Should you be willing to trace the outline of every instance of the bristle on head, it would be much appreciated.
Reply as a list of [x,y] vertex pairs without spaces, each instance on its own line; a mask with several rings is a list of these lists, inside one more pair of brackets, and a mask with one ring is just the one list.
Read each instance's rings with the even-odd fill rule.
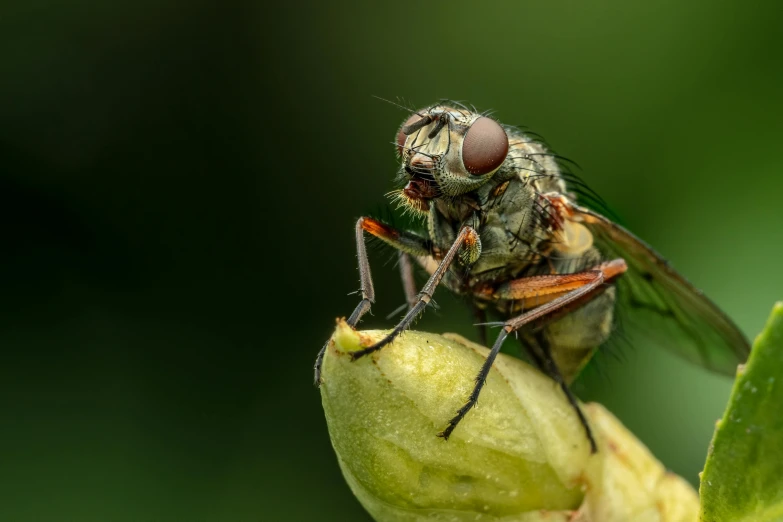
[[405,194],[404,189],[398,189],[390,192],[386,195],[396,204],[396,208],[402,209],[404,215],[410,215],[416,218],[422,219],[426,217],[429,211],[426,201],[411,198]]

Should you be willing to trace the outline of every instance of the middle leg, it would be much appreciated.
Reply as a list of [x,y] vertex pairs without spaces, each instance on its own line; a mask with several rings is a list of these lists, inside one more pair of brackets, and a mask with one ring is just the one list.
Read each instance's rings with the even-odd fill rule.
[[409,254],[403,251],[399,251],[399,265],[401,280],[406,300],[408,310],[412,309],[415,305],[417,300],[417,292],[413,269],[413,265]]

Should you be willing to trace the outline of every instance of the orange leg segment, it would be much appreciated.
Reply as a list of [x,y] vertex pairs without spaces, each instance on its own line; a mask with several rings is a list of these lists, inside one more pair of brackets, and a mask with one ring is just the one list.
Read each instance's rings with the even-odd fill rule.
[[555,275],[545,275],[522,278],[510,281],[501,285],[493,292],[492,297],[496,299],[509,300],[524,302],[523,309],[528,309],[545,304],[586,285],[596,279],[595,271],[601,271],[604,283],[608,282],[622,274],[627,270],[627,263],[622,259],[616,259],[601,264],[588,271],[571,274]]

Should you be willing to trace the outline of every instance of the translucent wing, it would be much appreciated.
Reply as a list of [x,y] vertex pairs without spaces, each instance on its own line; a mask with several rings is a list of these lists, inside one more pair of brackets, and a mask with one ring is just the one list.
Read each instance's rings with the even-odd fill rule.
[[583,223],[593,233],[595,245],[606,258],[624,258],[629,269],[617,282],[618,304],[616,308],[617,322],[622,330],[622,335],[631,341],[651,339],[689,361],[716,372],[734,376],[737,365],[746,361],[750,348],[747,339],[732,321],[714,304],[674,269],[647,244],[619,225],[588,209],[570,204],[574,219]]

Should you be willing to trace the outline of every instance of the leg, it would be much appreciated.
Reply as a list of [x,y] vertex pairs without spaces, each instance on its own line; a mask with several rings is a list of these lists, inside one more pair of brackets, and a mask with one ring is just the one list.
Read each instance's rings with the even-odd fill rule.
[[[589,294],[605,282],[607,278],[614,277],[625,270],[625,263],[622,259],[604,263],[595,269],[577,274],[540,276],[521,279],[514,281],[514,287],[519,297],[528,298],[538,293],[549,296],[558,295],[542,305],[507,321],[489,353],[476,378],[476,384],[466,403],[449,422],[447,428],[438,435],[447,439],[461,420],[475,404],[493,363],[506,337],[528,323],[545,316]],[[595,452],[595,444],[583,415],[579,412],[580,419],[584,424],[591,442],[591,449]],[[542,352],[542,359],[545,364],[547,359]]]
[[401,312],[409,310],[414,306],[417,300],[417,291],[413,271],[413,267],[410,256],[407,252],[400,251],[398,261],[400,272],[401,280],[406,300],[404,304],[395,309],[386,316],[386,319],[391,319]]
[[352,353],[351,359],[355,360],[363,356],[378,350],[390,343],[409,326],[431,301],[435,289],[456,257],[463,247],[480,251],[480,241],[477,233],[472,227],[464,226],[435,271],[420,292],[414,305],[392,331],[385,338],[373,345]]
[[[416,255],[429,255],[429,244],[422,238],[399,231],[371,218],[363,217],[357,221],[355,228],[355,234],[357,249],[358,266],[360,275],[360,291],[363,298],[346,321],[349,326],[355,327],[361,318],[371,307],[375,299],[375,293],[367,254],[366,245],[363,232],[366,231],[403,251],[412,253]],[[314,366],[314,383],[318,386],[321,381],[321,368],[328,343],[319,351]]]
[[552,356],[548,343],[543,340],[539,342],[539,346],[544,362],[543,370],[554,380],[558,383],[565,395],[568,401],[577,414],[581,423],[585,430],[590,443],[592,453],[597,453],[597,446],[586,418],[576,399],[562,375]]
[[531,361],[536,365],[539,370],[544,371],[544,362],[540,353],[540,349],[537,345],[537,341],[531,336],[526,336],[519,338],[522,350],[529,355]]
[[402,283],[407,305],[409,310],[415,306],[417,299],[417,293],[413,270],[413,267],[410,256],[407,252],[399,251],[399,266]]

